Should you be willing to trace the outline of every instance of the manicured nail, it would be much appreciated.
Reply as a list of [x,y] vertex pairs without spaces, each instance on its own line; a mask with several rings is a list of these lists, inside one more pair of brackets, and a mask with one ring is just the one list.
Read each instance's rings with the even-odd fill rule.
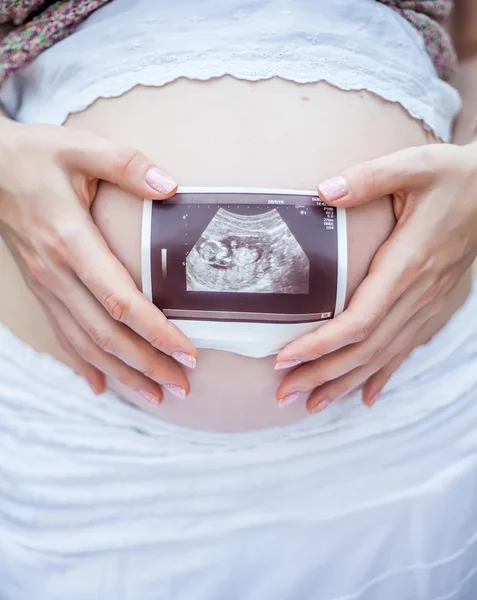
[[141,395],[149,404],[154,405],[159,405],[161,402],[160,398],[155,394],[151,392],[148,390],[140,390],[139,392]]
[[323,195],[325,200],[334,201],[338,200],[342,198],[347,195],[349,191],[349,187],[347,179],[343,176],[339,176],[327,180],[322,183],[318,186],[318,191]]
[[380,391],[377,391],[366,403],[366,405],[370,408],[372,407],[379,397],[380,395]]
[[293,392],[284,397],[279,399],[278,403],[280,407],[283,407],[295,402],[296,401],[302,396],[302,392]]
[[94,382],[90,381],[88,381],[88,384],[91,389],[96,396],[101,395],[104,391],[104,385],[102,384],[100,385]]
[[290,359],[292,360],[280,361],[275,364],[275,370],[279,370],[286,369],[296,366],[302,363],[302,361],[298,359]]
[[148,185],[155,190],[166,195],[172,191],[177,187],[177,183],[167,175],[155,167],[148,169],[146,175],[145,180]]
[[327,408],[331,403],[331,401],[329,400],[322,400],[315,406],[310,411],[314,414],[321,412]]
[[184,399],[186,396],[186,392],[184,389],[177,385],[173,384],[164,384],[164,387],[172,394],[181,399]]
[[180,363],[190,368],[195,368],[197,363],[196,359],[192,356],[181,351],[176,351],[172,353],[172,357]]

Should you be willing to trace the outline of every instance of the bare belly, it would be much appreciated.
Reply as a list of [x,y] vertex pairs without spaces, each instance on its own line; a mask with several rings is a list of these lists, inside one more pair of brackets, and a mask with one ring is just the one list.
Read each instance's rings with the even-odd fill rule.
[[[315,189],[318,182],[352,164],[409,146],[430,143],[430,136],[397,105],[390,104],[364,92],[342,92],[326,84],[298,85],[276,79],[257,83],[238,81],[228,77],[209,82],[178,81],[163,88],[137,88],[117,99],[101,100],[85,111],[69,118],[66,125],[90,130],[116,141],[139,148],[184,186],[246,186],[300,189]],[[190,373],[191,394],[181,401],[166,394],[163,405],[153,409],[133,394],[110,381],[111,386],[128,399],[163,419],[189,427],[230,431],[276,426],[304,418],[307,414],[303,404],[279,408],[274,394],[284,374],[274,371],[274,358],[254,359],[226,352],[201,349],[197,368]],[[93,209],[93,216],[112,248],[140,285],[140,231],[142,202],[114,186],[105,184],[100,187]],[[21,338],[39,351],[48,352],[67,363],[68,359],[58,346],[34,299],[26,288],[4,247],[1,251],[2,291],[0,298],[0,319]],[[348,297],[364,277],[374,254],[392,230],[394,220],[389,198],[348,212]],[[427,337],[446,321],[451,311],[463,302],[468,292],[468,280],[455,293],[452,306],[436,320]]]

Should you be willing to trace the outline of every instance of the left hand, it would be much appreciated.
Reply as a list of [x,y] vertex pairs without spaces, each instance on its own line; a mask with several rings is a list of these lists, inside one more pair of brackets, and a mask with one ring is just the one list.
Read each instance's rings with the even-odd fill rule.
[[304,392],[311,392],[307,401],[308,411],[318,412],[364,383],[363,396],[365,403],[371,406],[392,374],[418,343],[419,334],[430,320],[441,311],[450,293],[477,255],[477,143],[462,147],[438,144],[408,149],[350,168],[341,175],[318,186],[321,197],[329,204],[338,207],[358,206],[391,194],[397,223],[393,232],[377,253],[366,277],[353,296],[346,310],[334,319],[285,347],[277,357],[277,368],[285,368],[290,361],[296,365],[304,363],[286,377],[277,391],[277,397],[282,404],[298,399]]

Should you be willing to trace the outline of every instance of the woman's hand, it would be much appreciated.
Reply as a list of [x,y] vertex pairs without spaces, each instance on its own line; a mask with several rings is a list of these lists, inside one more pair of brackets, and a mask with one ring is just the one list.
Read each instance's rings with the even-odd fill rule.
[[345,311],[328,323],[288,345],[277,357],[277,369],[306,363],[287,376],[278,390],[277,397],[284,403],[297,399],[301,392],[311,392],[307,402],[308,409],[317,412],[364,383],[363,398],[366,404],[372,405],[389,378],[415,346],[424,327],[443,307],[449,294],[477,255],[477,143],[463,147],[436,144],[406,150],[350,168],[340,176],[321,184],[317,189],[325,201],[336,207],[353,207],[392,194],[397,224],[392,234],[376,254],[367,276],[355,293]]
[[74,359],[76,367],[88,380],[92,388],[98,393],[104,390],[104,373],[117,379],[143,395],[150,403],[159,403],[162,398],[161,384],[180,397],[190,390],[187,378],[176,360],[190,367],[195,366],[196,350],[182,332],[168,321],[161,312],[140,293],[129,274],[112,253],[92,220],[90,211],[100,180],[109,181],[142,198],[164,199],[173,195],[178,185],[157,169],[148,158],[133,149],[120,147],[88,132],[53,126],[22,125],[0,118],[0,231],[16,260],[29,286],[43,305],[61,343]]

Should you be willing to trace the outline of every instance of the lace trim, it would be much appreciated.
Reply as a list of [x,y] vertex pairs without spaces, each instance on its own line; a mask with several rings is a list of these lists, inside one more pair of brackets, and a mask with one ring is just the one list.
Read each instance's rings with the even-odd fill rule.
[[393,86],[388,85],[374,76],[370,69],[363,67],[356,67],[351,70],[342,71],[343,65],[324,58],[322,63],[298,70],[296,66],[279,62],[280,56],[277,61],[252,70],[241,64],[225,64],[220,60],[210,61],[209,57],[199,65],[186,56],[186,61],[167,69],[164,65],[141,65],[126,72],[110,73],[109,77],[86,85],[78,92],[63,88],[48,102],[39,102],[42,107],[34,116],[35,120],[56,124],[63,124],[69,114],[84,111],[98,98],[112,98],[121,96],[137,85],[160,87],[182,78],[204,81],[228,75],[240,80],[255,81],[278,77],[288,81],[302,84],[323,81],[344,91],[368,91],[387,101],[398,104],[405,109],[411,117],[418,121],[438,138],[449,142],[451,135],[452,119],[449,119],[449,113],[456,114],[461,106],[458,93],[445,82],[439,81],[437,85],[446,86],[450,95],[449,106],[441,106],[433,110],[431,102],[426,103],[427,91],[422,83],[412,82],[418,92],[423,93],[406,94],[400,81],[393,80]]

